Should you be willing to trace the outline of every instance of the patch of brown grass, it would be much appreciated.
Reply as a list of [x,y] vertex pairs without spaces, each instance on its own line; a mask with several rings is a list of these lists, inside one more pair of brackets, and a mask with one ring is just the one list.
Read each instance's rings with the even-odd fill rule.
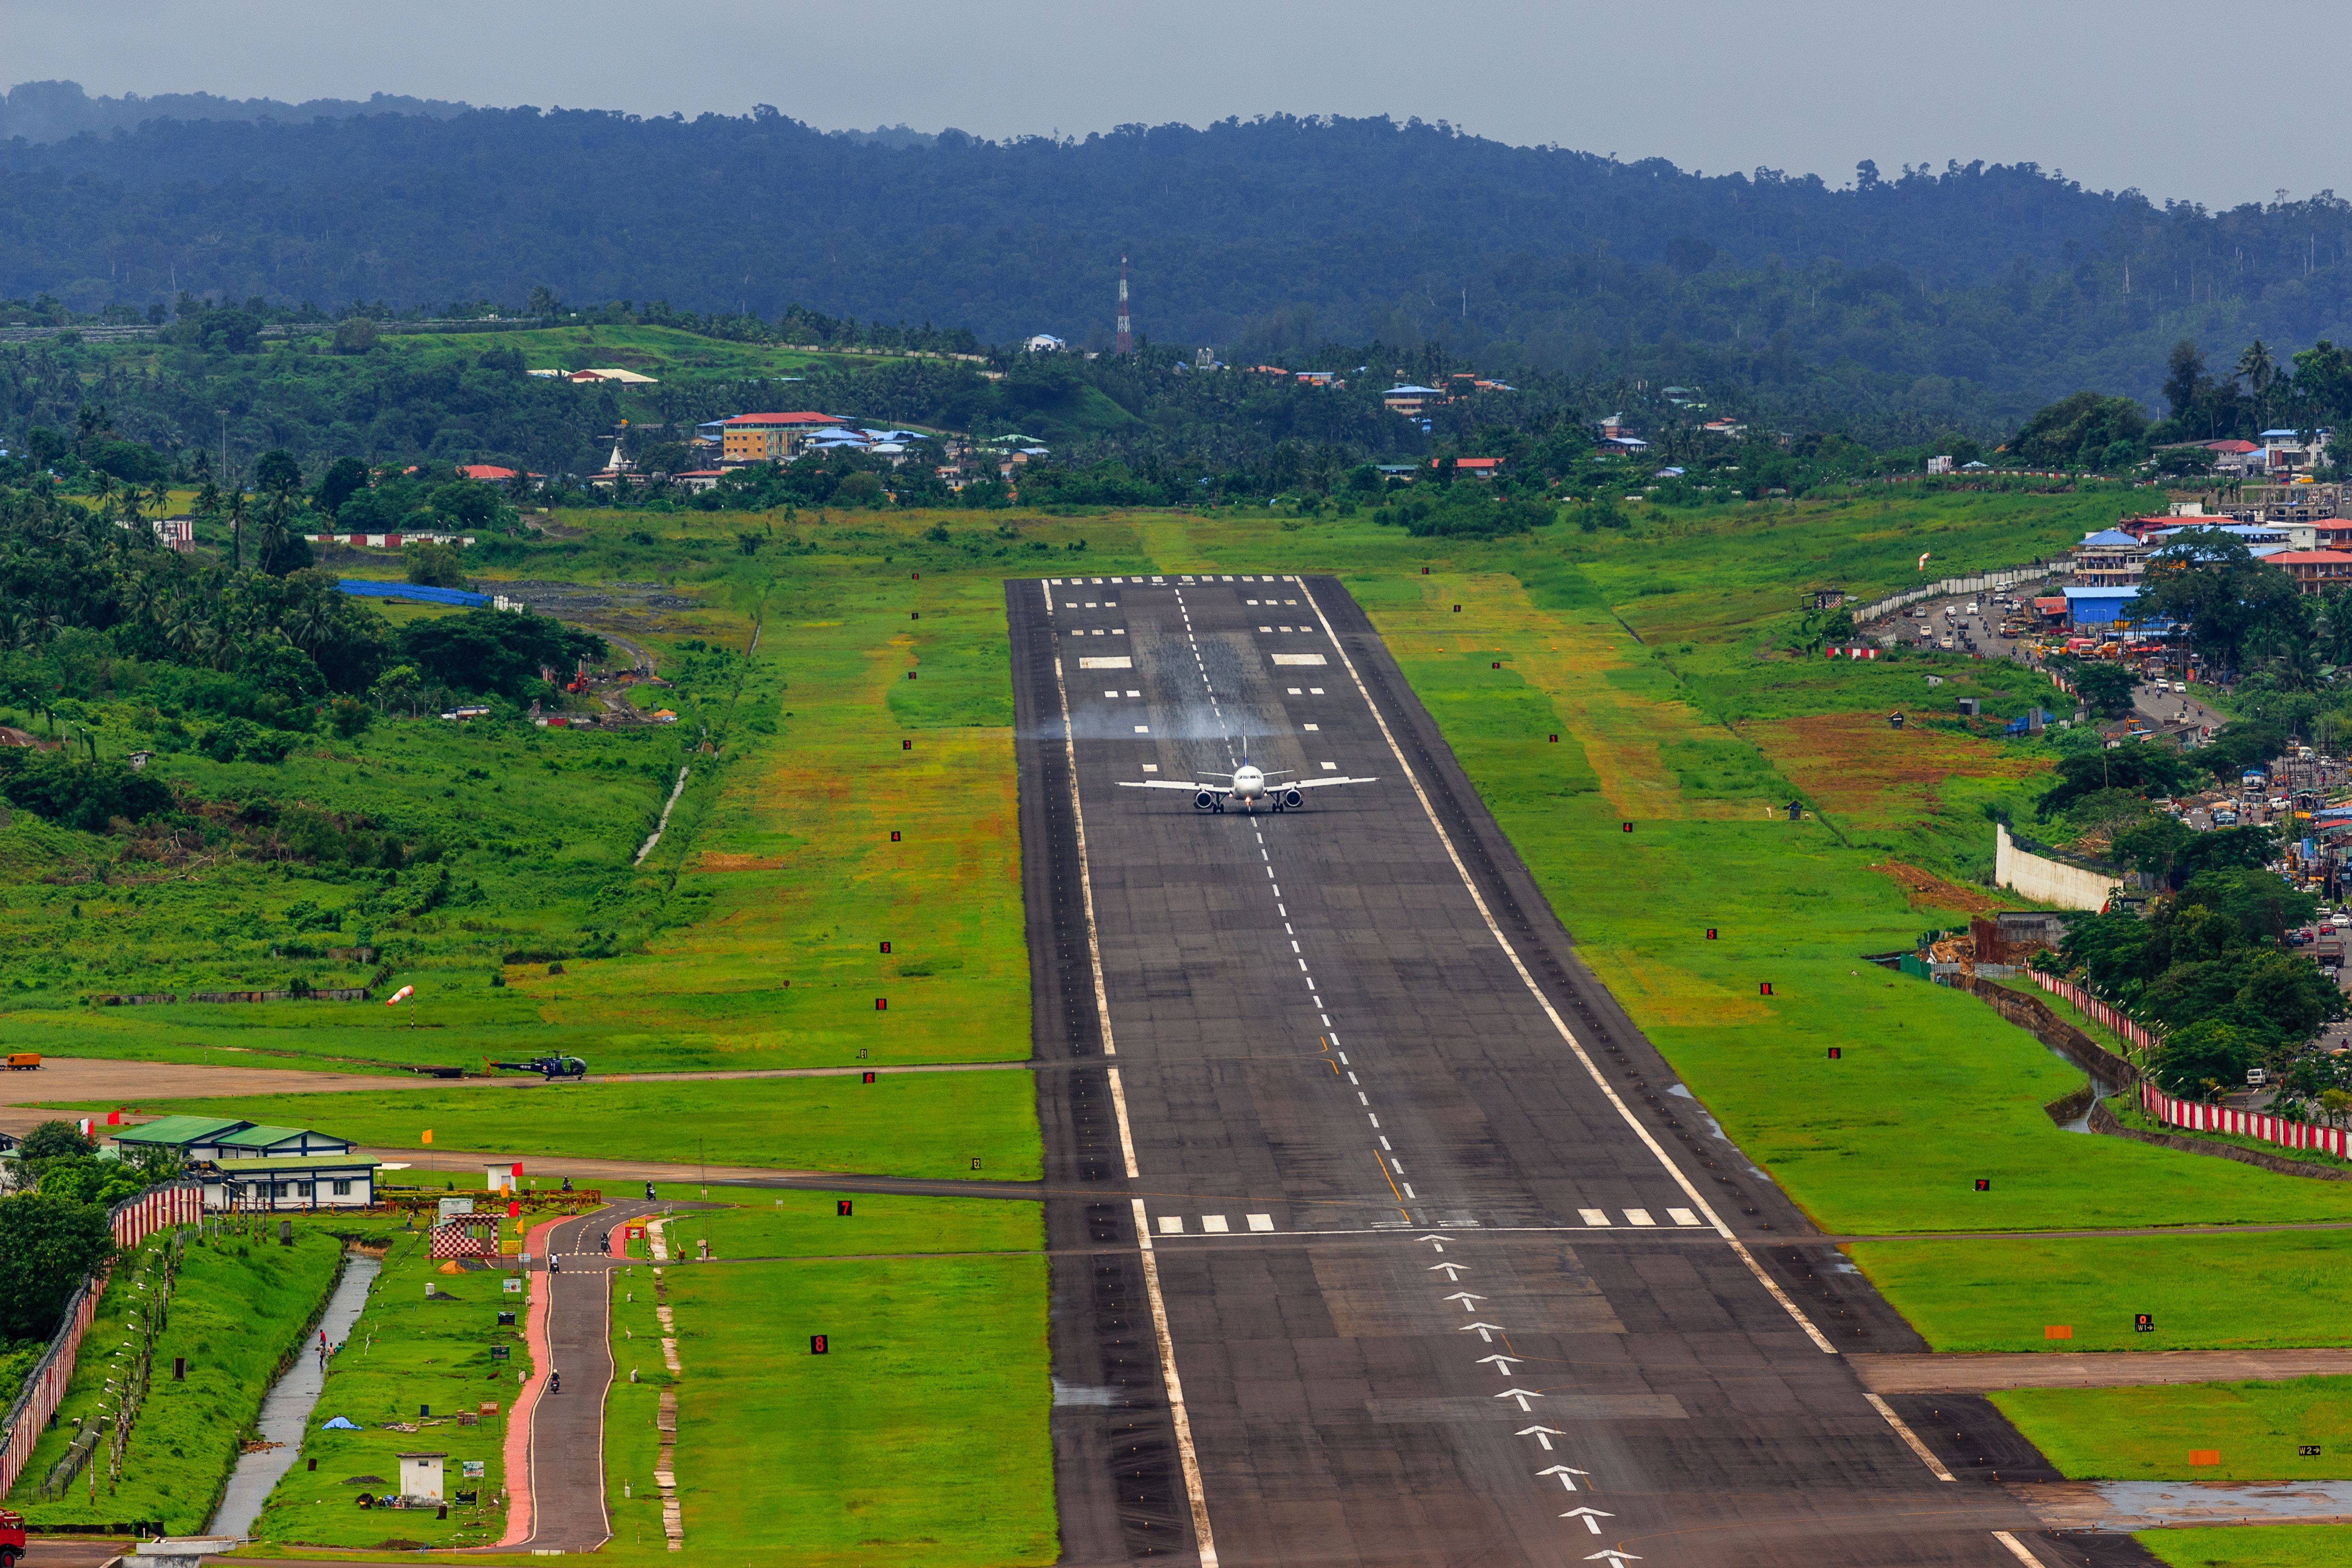
[[1898,861],[1890,860],[1869,868],[1892,879],[1905,889],[1908,903],[1915,908],[1933,908],[1955,910],[1970,915],[1990,914],[2008,906],[1984,891],[1961,887],[1916,867]]
[[1822,808],[1855,826],[1888,826],[1916,820],[1935,808],[1937,788],[1947,777],[2021,778],[2038,771],[2040,763],[2005,755],[1999,744],[1948,731],[1913,727],[1895,731],[1877,714],[1845,712],[1748,723],[1739,731]]

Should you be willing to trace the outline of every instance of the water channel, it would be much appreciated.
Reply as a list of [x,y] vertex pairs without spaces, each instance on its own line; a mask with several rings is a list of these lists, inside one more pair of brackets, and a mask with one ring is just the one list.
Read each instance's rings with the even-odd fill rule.
[[[262,1440],[281,1446],[241,1455],[205,1534],[213,1536],[247,1537],[276,1484],[297,1462],[308,1420],[322,1393],[325,1377],[313,1341],[302,1347],[290,1368],[271,1386],[258,1417]],[[382,1268],[377,1258],[357,1252],[351,1253],[317,1330],[333,1345],[347,1340],[364,1309],[370,1287]]]

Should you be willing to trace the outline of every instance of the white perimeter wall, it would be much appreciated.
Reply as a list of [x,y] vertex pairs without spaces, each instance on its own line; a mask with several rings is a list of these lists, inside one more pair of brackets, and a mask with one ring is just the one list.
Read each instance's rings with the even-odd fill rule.
[[2005,824],[1997,824],[1996,884],[2040,902],[2074,910],[2096,910],[2105,906],[2120,882],[2109,875],[2083,868],[2026,852],[2016,846]]

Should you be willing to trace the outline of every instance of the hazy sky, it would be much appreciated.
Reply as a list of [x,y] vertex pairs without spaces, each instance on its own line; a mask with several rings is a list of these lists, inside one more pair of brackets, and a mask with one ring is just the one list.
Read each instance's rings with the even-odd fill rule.
[[899,0],[890,5],[730,0],[663,7],[595,0],[527,5],[511,0],[0,0],[0,70],[8,81],[66,77],[95,94],[198,90],[290,100],[390,91],[485,103],[739,113],[761,101],[822,128],[902,123],[996,136],[1273,112],[1416,115],[1515,143],[1546,142],[1719,172],[1769,165],[1843,183],[1864,156],[1892,176],[1905,162],[2033,161],[2091,184],[2222,205],[2352,186],[2352,169],[2317,89],[2296,84],[2294,67],[2343,59],[2352,38],[2352,6],[2297,1],[2220,7],[2168,0],[1968,0],[1936,7],[1823,0],[1677,0],[1664,6],[1564,0],[1082,3],[1077,0]]

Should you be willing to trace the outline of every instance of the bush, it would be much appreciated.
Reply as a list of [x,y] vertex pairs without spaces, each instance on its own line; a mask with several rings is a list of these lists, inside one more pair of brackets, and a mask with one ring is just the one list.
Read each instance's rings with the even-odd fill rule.
[[579,659],[603,659],[607,647],[603,639],[538,615],[478,609],[462,615],[409,623],[399,634],[404,658],[426,676],[455,689],[477,693],[495,693],[520,701],[541,687],[540,673],[542,665],[566,674]]
[[31,812],[58,826],[91,832],[104,832],[117,816],[137,823],[169,810],[173,803],[169,790],[161,783],[114,761],[77,762],[62,752],[34,752],[14,748],[0,752],[0,793],[11,805]]
[[412,584],[455,588],[465,586],[461,551],[454,545],[432,542],[414,542],[406,545],[403,552],[405,580]]
[[44,1340],[55,1331],[67,1299],[91,1269],[111,1254],[114,1245],[103,1208],[42,1193],[0,1198],[0,1338]]

